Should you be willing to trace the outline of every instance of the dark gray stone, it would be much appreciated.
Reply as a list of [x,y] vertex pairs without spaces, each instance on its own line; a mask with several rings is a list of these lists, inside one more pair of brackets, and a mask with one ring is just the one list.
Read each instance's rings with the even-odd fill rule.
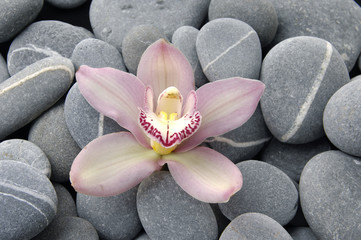
[[228,18],[221,18],[209,22],[201,28],[197,38],[196,45],[197,54],[203,70],[209,81],[213,81],[233,77],[241,77],[254,79],[258,79],[260,71],[262,59],[262,54],[261,45],[257,33],[247,24],[239,20]]
[[47,2],[56,7],[64,9],[69,9],[77,7],[81,5],[87,1],[88,0],[44,0]]
[[13,160],[21,162],[29,165],[37,169],[41,173],[50,178],[51,174],[51,166],[49,161],[47,157],[43,151],[39,147],[33,143],[29,141],[21,139],[10,139],[0,143],[0,160]]
[[344,152],[361,158],[361,103],[361,79],[354,80],[340,88],[329,100],[324,111],[323,118],[324,129],[329,140],[338,148]]
[[242,21],[250,25],[257,33],[261,42],[262,47],[267,46],[273,39],[275,37],[278,25],[278,18],[275,10],[271,2],[267,0],[212,0],[209,7],[209,13],[208,11],[209,20],[213,20],[219,18],[234,18]]
[[264,214],[272,218],[282,225],[286,225],[295,215],[298,204],[298,192],[292,181],[287,175],[277,168],[267,163],[262,162],[260,161],[251,160],[247,161],[244,161],[237,164],[243,175],[243,186],[240,191],[233,195],[227,203],[220,203],[219,206],[223,214],[231,220],[244,213],[252,212],[256,212]]
[[73,81],[74,73],[73,65],[69,59],[58,57],[52,57],[50,58],[43,59],[29,66],[7,80],[1,83],[0,84],[0,140],[8,135],[24,126],[33,120],[59,100],[68,89]]
[[239,216],[233,220],[224,231],[221,236],[219,240],[238,240],[242,239],[253,240],[267,239],[268,240],[292,240],[292,238],[282,226],[277,222],[271,218],[263,214],[257,213],[246,213]]
[[57,209],[57,213],[55,217],[55,218],[67,216],[72,216],[76,217],[77,216],[77,212],[75,202],[73,198],[67,189],[62,185],[58,183],[53,183],[54,189],[55,189],[58,201]]
[[57,198],[53,186],[47,177],[34,168],[26,164],[19,162],[8,160],[10,161],[0,161],[0,200],[1,204],[0,211],[0,239],[30,239],[42,231],[54,219],[57,209]]
[[125,36],[122,43],[122,53],[124,60],[124,62],[129,72],[136,75],[139,62],[144,51],[153,43],[159,39],[166,38],[160,29],[152,25],[138,25],[129,30]]
[[125,240],[132,239],[141,231],[142,227],[138,215],[136,207],[136,201],[137,187],[134,187],[126,192],[112,197],[100,197],[90,196],[78,193],[76,201],[78,214],[81,217],[89,221],[96,229],[101,239],[108,240]]
[[231,221],[225,216],[223,214],[219,208],[219,205],[215,203],[210,205],[213,211],[217,221],[218,232],[218,236],[220,236],[224,230],[228,225]]
[[151,240],[148,235],[144,232],[145,233],[143,233],[135,238],[134,240]]
[[0,55],[0,83],[4,81],[9,78],[9,74],[7,69],[7,65],[6,62],[1,54]]
[[279,141],[289,143],[299,144],[311,142],[325,135],[323,128],[322,117],[323,112],[329,98],[342,86],[350,81],[347,69],[340,55],[334,47],[328,42],[322,39],[311,37],[302,36],[292,38],[285,40],[270,50],[264,59],[261,72],[261,81],[265,82],[266,88],[261,100],[261,106],[263,115],[266,123],[271,132]]
[[83,28],[74,26],[64,22],[48,20],[46,21],[41,21],[33,23],[21,32],[13,41],[9,49],[7,60],[8,68],[10,75],[13,75],[29,65],[43,58],[55,56],[64,56],[62,57],[70,58],[75,47],[81,40],[92,37],[92,34],[87,30]]
[[200,87],[208,82],[208,81],[202,70],[198,57],[196,49],[196,42],[199,30],[193,27],[189,26],[182,26],[175,31],[172,37],[172,43],[185,55],[192,67],[194,73],[195,83],[196,87]]
[[26,25],[33,21],[41,10],[43,5],[44,0],[13,0],[9,1],[1,1],[0,4],[0,43],[4,42],[9,40],[22,30]]
[[293,239],[294,240],[318,240],[318,239],[309,227],[295,227],[287,229],[288,233],[290,234]]
[[201,202],[195,199],[182,190],[176,183],[168,171],[160,171],[154,173],[140,184],[137,195],[137,207],[139,216],[142,224],[146,232],[151,239],[195,239],[200,240],[205,239],[209,240],[213,239],[217,239],[218,232],[216,219],[211,207],[208,203]]
[[351,156],[339,151],[329,151],[319,154],[312,158],[306,165],[301,175],[299,188],[301,204],[304,215],[310,227],[317,237],[321,239],[334,239],[338,240],[345,239],[358,239],[361,235],[361,213],[360,209],[361,203],[361,190],[360,186],[361,178],[361,159]]
[[30,129],[28,139],[40,147],[46,154],[50,162],[52,171],[51,180],[57,182],[65,182],[69,180],[69,174],[72,163],[74,159],[80,151],[80,149],[70,134],[65,121],[64,112],[64,102],[60,102],[40,116],[33,124]]

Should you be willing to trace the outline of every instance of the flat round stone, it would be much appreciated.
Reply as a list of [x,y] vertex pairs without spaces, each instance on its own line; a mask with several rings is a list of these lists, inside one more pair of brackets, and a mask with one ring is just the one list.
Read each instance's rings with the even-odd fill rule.
[[9,74],[7,69],[7,65],[5,60],[1,54],[0,55],[0,83],[4,81],[9,78]]
[[293,239],[294,240],[318,240],[318,239],[309,227],[294,227],[287,229],[287,230]]
[[67,189],[61,184],[53,182],[54,189],[55,189],[58,201],[57,210],[57,212],[55,218],[66,216],[72,216],[76,217],[77,216],[77,212],[75,202],[73,198]]

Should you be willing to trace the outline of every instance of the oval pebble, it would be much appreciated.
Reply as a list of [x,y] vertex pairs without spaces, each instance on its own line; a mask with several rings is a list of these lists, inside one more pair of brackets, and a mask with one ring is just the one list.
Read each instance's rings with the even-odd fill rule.
[[58,199],[57,212],[55,218],[66,216],[72,216],[76,217],[77,216],[77,212],[75,202],[73,198],[67,189],[61,184],[53,182],[53,186],[56,192],[57,198]]
[[9,74],[7,69],[7,65],[6,62],[1,54],[0,55],[0,83],[4,81],[9,78]]
[[47,177],[34,168],[26,164],[19,162],[8,160],[10,161],[0,161],[0,200],[1,204],[0,213],[0,239],[30,239],[42,231],[54,219],[57,209],[57,197],[54,189],[51,183]]
[[329,98],[342,86],[350,81],[347,69],[338,51],[328,42],[320,38],[300,36],[285,40],[270,50],[264,59],[261,72],[261,79],[266,85],[265,91],[261,100],[261,106],[263,115],[266,123],[271,132],[279,141],[287,143],[300,144],[311,142],[325,135],[323,128],[322,117],[323,112]]
[[206,239],[206,240],[217,239],[218,232],[216,219],[211,207],[208,203],[201,202],[195,199],[182,190],[175,182],[169,172],[165,171],[160,171],[154,173],[140,184],[137,195],[137,207],[139,216],[142,224],[146,232],[151,239],[195,239],[199,240]]
[[287,229],[287,230],[293,239],[294,240],[318,240],[318,239],[309,227],[294,227]]
[[44,0],[47,2],[56,7],[64,9],[68,9],[75,8],[85,3],[88,0]]
[[141,234],[134,239],[135,240],[151,240],[148,235],[144,232],[144,233]]
[[221,18],[209,22],[202,27],[199,32],[196,43],[196,48],[199,60],[203,71],[209,81],[213,81],[233,77],[241,77],[254,79],[258,79],[262,60],[262,52],[260,42],[257,33],[247,24],[239,20],[228,18]]

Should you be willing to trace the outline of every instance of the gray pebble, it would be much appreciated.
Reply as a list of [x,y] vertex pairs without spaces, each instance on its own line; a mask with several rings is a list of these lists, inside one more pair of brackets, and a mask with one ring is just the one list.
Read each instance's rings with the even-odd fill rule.
[[219,204],[222,213],[231,220],[232,220],[241,214],[249,212],[256,212],[264,214],[272,218],[282,225],[286,225],[295,215],[298,204],[298,192],[292,181],[287,175],[277,168],[267,163],[262,162],[260,161],[251,160],[247,161],[244,161],[237,164],[243,175],[244,182],[242,189],[230,198],[229,202]]
[[141,234],[134,239],[135,240],[151,240],[148,235],[144,232],[144,233]]
[[268,240],[292,240],[292,238],[282,226],[277,222],[271,218],[263,214],[259,213],[246,213],[239,216],[232,221],[224,231],[221,236],[219,240],[238,240],[242,239],[253,240],[267,239]]
[[209,240],[213,239],[217,239],[218,232],[216,219],[212,210],[208,203],[201,202],[195,199],[182,190],[175,182],[169,172],[165,171],[160,171],[154,173],[140,184],[137,195],[137,207],[139,216],[142,224],[146,232],[151,239],[195,239],[200,240],[205,239]]
[[64,111],[64,106],[63,102],[60,102],[47,111],[37,119],[32,125],[30,129],[28,139],[40,147],[46,154],[50,162],[52,171],[51,180],[58,182],[65,182],[69,180],[69,174],[72,163],[74,159],[80,151],[80,149],[70,134],[65,122]]
[[261,81],[265,82],[266,88],[261,100],[261,106],[263,115],[266,123],[271,132],[279,141],[289,143],[299,144],[311,142],[325,135],[323,128],[322,115],[327,102],[334,92],[342,86],[350,81],[347,69],[340,55],[337,51],[329,42],[319,38],[302,36],[288,39],[280,43],[269,51],[263,61],[261,73]]
[[7,69],[7,65],[6,62],[1,54],[0,55],[0,83],[4,81],[9,78],[9,74]]
[[294,227],[287,229],[287,230],[293,239],[294,240],[318,240],[318,239],[309,227]]
[[138,215],[136,205],[136,201],[137,187],[135,187],[122,194],[110,197],[100,197],[90,196],[78,193],[76,201],[78,214],[81,217],[89,221],[96,229],[101,239],[108,240],[125,240],[132,239],[141,231],[142,227]]
[[75,202],[73,198],[69,192],[62,184],[56,183],[54,181],[53,185],[57,195],[58,202],[57,209],[57,213],[55,218],[67,216],[72,216],[76,217],[77,216],[77,212]]
[[261,42],[262,47],[267,46],[273,39],[275,37],[278,25],[278,19],[277,14],[274,7],[270,1],[266,0],[212,0],[209,7],[209,13],[208,11],[209,20],[213,20],[219,18],[234,18],[242,21],[250,25],[257,33]]
[[54,219],[57,209],[57,198],[53,186],[47,177],[34,168],[26,164],[19,162],[8,160],[10,161],[0,161],[0,200],[1,204],[0,211],[0,239],[30,239],[42,231]]
[[0,160],[13,160],[21,162],[29,165],[37,169],[41,173],[50,178],[51,174],[51,166],[47,157],[43,151],[39,147],[33,143],[29,141],[20,139],[10,139],[0,143]]
[[44,0],[47,2],[56,7],[64,9],[68,9],[75,8],[81,5],[87,1],[88,0]]
[[326,106],[323,116],[324,129],[329,140],[338,148],[344,152],[361,158],[361,103],[361,79],[354,80],[340,88],[330,99]]
[[49,58],[43,59],[29,66],[7,80],[1,83],[0,84],[0,140],[8,135],[24,126],[33,120],[59,100],[68,89],[73,81],[74,73],[73,65],[69,59],[58,57]]
[[241,77],[254,79],[258,79],[262,60],[262,54],[261,45],[257,33],[247,24],[239,20],[228,18],[221,18],[209,22],[201,28],[197,38],[196,45],[197,54],[203,70],[209,81],[213,81],[233,77]]

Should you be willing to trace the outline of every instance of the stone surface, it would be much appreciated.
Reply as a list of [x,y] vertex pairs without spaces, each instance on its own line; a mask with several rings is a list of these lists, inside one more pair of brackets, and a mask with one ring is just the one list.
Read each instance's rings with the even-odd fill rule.
[[240,191],[233,195],[227,203],[220,203],[219,206],[223,214],[231,220],[244,213],[252,212],[256,212],[264,214],[272,218],[282,225],[286,225],[295,215],[298,204],[298,192],[295,186],[289,177],[279,169],[267,163],[262,162],[260,161],[251,160],[238,163],[237,166],[241,170],[243,177],[243,186]]
[[346,239],[358,239],[361,234],[361,213],[360,209],[361,203],[361,190],[360,186],[361,176],[361,159],[353,157],[339,151],[334,151],[325,152],[317,155],[310,160],[306,165],[302,173],[299,186],[301,205],[306,219],[310,227],[317,237],[321,239],[333,239],[337,240]]
[[263,116],[268,127],[274,136],[281,142],[300,144],[310,142],[324,136],[322,117],[323,112],[329,98],[342,86],[350,81],[347,69],[340,55],[334,47],[328,42],[319,38],[302,36],[285,40],[270,50],[264,59],[261,72],[261,81],[265,82],[266,88],[261,100],[261,105]]
[[83,28],[74,26],[64,22],[48,20],[50,21],[41,21],[33,23],[21,32],[13,41],[9,49],[7,60],[8,68],[10,75],[13,75],[32,63],[44,58],[54,56],[62,56],[68,58],[70,58],[75,47],[81,40],[92,37],[91,33]]
[[354,80],[340,88],[330,99],[326,106],[323,116],[323,123],[326,134],[330,141],[338,148],[344,152],[356,156],[361,157],[361,104],[361,79]]
[[69,180],[69,174],[72,163],[74,159],[80,151],[80,149],[70,134],[65,121],[64,112],[64,103],[61,101],[43,114],[33,123],[30,129],[28,139],[40,147],[46,154],[50,162],[52,171],[51,180],[57,182],[65,182]]
[[81,5],[87,1],[88,0],[44,0],[47,2],[56,7],[65,9],[69,9],[77,7]]
[[13,0],[9,1],[1,1],[0,4],[0,43],[4,42],[9,40],[22,30],[26,25],[33,21],[41,10],[43,5],[43,0]]
[[141,231],[142,227],[138,215],[136,207],[136,199],[137,187],[135,187],[122,194],[110,197],[100,197],[90,196],[78,193],[76,201],[78,214],[81,217],[89,221],[97,230],[100,238],[106,240],[125,240],[132,239]]
[[19,162],[8,160],[10,161],[0,161],[0,200],[1,204],[0,211],[0,239],[30,239],[42,231],[54,219],[57,209],[57,198],[53,186],[47,177],[34,168],[26,164]]
[[145,232],[141,234],[134,239],[135,240],[150,240],[149,236],[145,233]]
[[27,164],[37,169],[41,173],[50,178],[51,174],[51,166],[49,161],[47,157],[43,151],[38,146],[31,142],[26,140],[20,139],[10,139],[0,143],[0,160],[13,160]]
[[293,239],[294,240],[318,240],[318,239],[309,227],[294,227],[287,229],[287,230]]
[[257,33],[247,24],[239,20],[228,18],[223,18],[210,21],[201,28],[197,38],[196,45],[197,54],[203,70],[209,81],[213,81],[233,77],[241,77],[254,79],[258,79],[261,66],[262,54],[261,45]]
[[208,11],[209,20],[213,20],[219,18],[234,18],[242,21],[250,25],[257,33],[261,42],[262,47],[267,46],[273,39],[275,37],[278,25],[278,19],[277,14],[274,7],[270,1],[266,0],[212,0],[209,7],[209,13]]
[[53,183],[54,188],[56,192],[57,198],[58,199],[57,212],[55,218],[67,216],[72,216],[76,217],[77,216],[77,212],[75,202],[68,190],[61,184],[57,183]]
[[7,65],[6,62],[1,54],[0,55],[0,83],[4,81],[9,78],[9,74],[7,69]]
[[202,70],[198,57],[196,49],[196,42],[199,30],[193,27],[189,26],[182,26],[175,31],[172,37],[172,43],[185,55],[192,67],[194,73],[195,83],[196,87],[200,87],[208,82],[208,81]]
[[73,81],[74,71],[73,65],[70,60],[60,57],[49,58],[43,59],[29,66],[7,80],[1,83],[0,84],[0,140],[6,136],[24,126],[33,120],[59,100],[68,89]]
[[181,189],[175,182],[169,172],[165,171],[160,171],[154,173],[140,184],[137,195],[137,207],[139,216],[143,227],[148,235],[152,239],[196,239],[200,240],[205,239],[209,240],[213,239],[217,239],[217,223],[213,211],[208,203],[201,202],[193,198]]
[[264,239],[271,240],[292,240],[292,238],[287,232],[281,225],[271,218],[263,214],[257,213],[246,213],[241,215],[236,218],[231,222],[221,235],[220,240],[240,240],[238,239],[257,240]]

